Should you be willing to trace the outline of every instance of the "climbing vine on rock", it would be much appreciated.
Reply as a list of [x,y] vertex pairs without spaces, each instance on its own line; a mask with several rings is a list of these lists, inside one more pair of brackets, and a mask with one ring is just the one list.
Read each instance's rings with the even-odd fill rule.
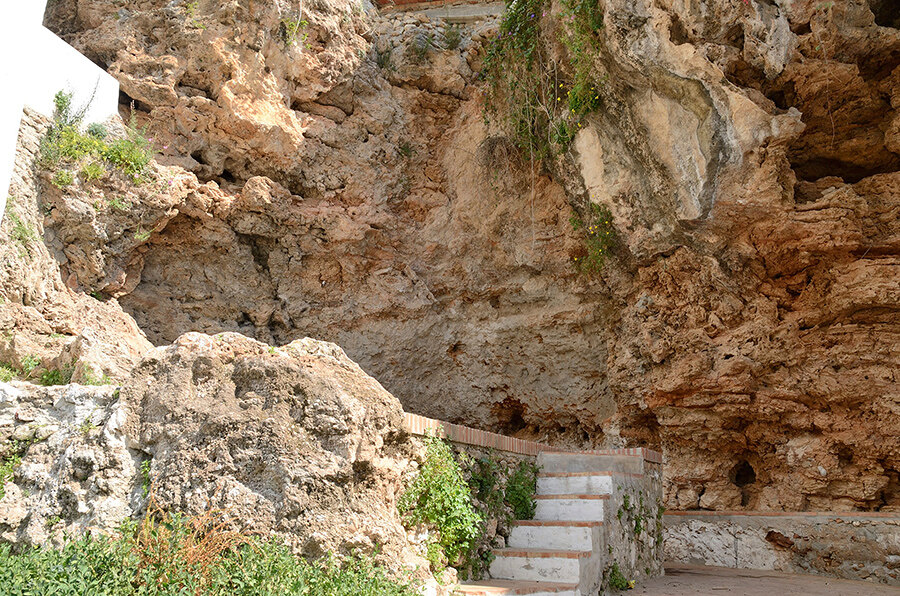
[[564,58],[553,56],[542,41],[542,24],[553,18],[544,0],[510,0],[507,4],[497,37],[489,47],[485,61],[484,76],[488,83],[486,107],[489,115],[499,120],[518,148],[541,160],[566,150],[575,135],[584,125],[584,116],[601,107],[600,82],[595,78],[593,61],[599,46],[599,32],[604,23],[598,0],[565,0],[560,38],[567,50]]

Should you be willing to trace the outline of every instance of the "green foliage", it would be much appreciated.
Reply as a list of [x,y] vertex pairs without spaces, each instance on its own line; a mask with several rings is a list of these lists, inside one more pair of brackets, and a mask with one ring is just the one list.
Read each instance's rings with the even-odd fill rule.
[[420,33],[414,37],[409,46],[410,56],[420,63],[426,60],[429,52],[434,46],[434,37],[432,33],[424,34]]
[[123,197],[113,197],[108,200],[109,207],[115,210],[120,211],[128,211],[131,207],[131,203],[127,202]]
[[607,570],[606,575],[606,583],[607,587],[617,590],[623,590],[628,589],[634,585],[626,579],[622,573],[617,563],[614,562]]
[[[135,181],[139,181],[153,157],[153,151],[145,129],[139,129],[135,122],[133,113],[124,138],[109,139],[105,127],[100,124],[90,124],[87,133],[82,133],[80,127],[86,107],[74,114],[71,107],[72,95],[60,91],[55,97],[56,109],[53,122],[41,142],[39,163],[46,168],[68,165],[81,166],[81,174],[86,182],[101,178],[106,171],[101,161],[105,160],[129,176]],[[58,170],[51,181],[60,188],[75,182],[72,173],[65,170]]]
[[28,355],[23,357],[21,361],[21,372],[24,377],[29,378],[31,374],[40,364],[40,359],[32,355]]
[[106,374],[102,372],[98,375],[95,372],[91,366],[83,363],[81,377],[82,377],[81,384],[95,386],[112,384],[112,380]]
[[145,499],[150,493],[151,481],[150,471],[151,467],[151,460],[147,459],[142,462],[140,467],[142,495]]
[[140,226],[134,235],[134,239],[139,242],[143,242],[147,240],[151,235],[151,231],[145,230]]
[[19,246],[19,252],[20,256],[25,257],[30,253],[30,243],[38,239],[37,233],[20,218],[13,210],[11,204],[7,204],[6,216],[11,226],[10,235],[10,239]]
[[536,493],[538,466],[528,461],[522,461],[508,479],[505,494],[505,499],[511,506],[516,519],[528,520],[533,518],[536,510],[536,501],[534,497]]
[[584,240],[585,252],[581,255],[573,258],[573,263],[581,272],[597,272],[602,269],[606,259],[616,246],[617,238],[611,212],[607,207],[591,202],[587,206],[584,220],[577,212],[569,219],[573,229],[582,231]]
[[460,25],[452,24],[444,28],[443,34],[445,47],[450,50],[454,50],[458,48],[462,38]]
[[73,374],[73,367],[67,366],[62,369],[49,369],[44,371],[41,375],[39,382],[40,384],[45,386],[64,385],[69,383]]
[[435,553],[434,562],[439,570],[443,564],[455,565],[460,563],[482,533],[483,518],[472,505],[470,490],[448,444],[437,438],[427,437],[425,460],[416,478],[399,499],[398,508],[410,526],[425,525],[437,533],[436,541],[445,557],[440,561]]
[[415,152],[415,148],[407,141],[405,141],[398,146],[398,150],[403,157],[410,158]]
[[567,61],[560,63],[552,59],[541,44],[541,22],[545,15],[545,0],[509,0],[500,25],[499,36],[490,44],[485,61],[484,75],[489,84],[486,105],[489,113],[497,116],[516,146],[541,160],[557,152],[565,151],[578,130],[583,127],[582,118],[602,105],[599,82],[595,80],[593,60],[600,48],[598,32],[604,23],[599,0],[564,0],[560,38],[567,49]]
[[88,125],[86,130],[87,134],[92,137],[99,140],[104,140],[108,135],[108,131],[105,125],[101,123],[92,123]]
[[18,371],[13,367],[6,363],[0,363],[0,382],[5,382],[7,383],[15,379],[18,375]]
[[379,68],[390,71],[394,70],[391,57],[393,48],[388,48],[383,51],[381,51],[376,48],[375,55],[376,59],[376,63]]
[[21,462],[21,457],[31,443],[30,441],[22,441],[12,440],[5,443],[3,450],[5,454],[0,461],[0,501],[5,497],[5,484],[13,479],[15,469]]
[[284,18],[280,20],[279,29],[279,34],[285,47],[289,47],[298,40],[298,35],[301,42],[305,42],[308,37],[308,33],[306,30],[309,24],[307,20],[296,18]]
[[206,26],[197,18],[197,14],[199,5],[197,0],[186,3],[184,8],[188,23],[192,27],[198,29],[206,29]]
[[80,174],[81,177],[84,182],[89,183],[102,177],[106,172],[105,168],[102,163],[95,161],[91,161],[86,163],[81,167]]
[[294,557],[288,548],[273,541],[247,537],[225,531],[209,519],[167,516],[157,523],[125,524],[118,535],[111,537],[93,537],[86,535],[59,548],[28,548],[14,555],[9,544],[0,545],[0,583],[6,596],[70,595],[137,596],[185,596],[199,594],[215,596],[412,596],[417,593],[414,586],[394,579],[384,570],[365,557],[352,557],[342,561],[330,556],[316,563]]
[[54,175],[51,180],[53,185],[59,188],[63,188],[69,186],[74,183],[74,176],[71,171],[65,170],[58,170]]

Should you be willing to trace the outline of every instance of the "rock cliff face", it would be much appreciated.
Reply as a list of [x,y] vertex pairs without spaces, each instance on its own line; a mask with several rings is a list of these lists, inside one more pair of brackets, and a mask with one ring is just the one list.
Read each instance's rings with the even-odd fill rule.
[[[415,413],[576,444],[640,444],[666,451],[667,506],[685,509],[900,509],[900,383],[900,31],[890,2],[747,1],[600,0],[599,50],[591,63],[603,99],[565,153],[540,166],[514,150],[497,126],[484,123],[480,77],[486,41],[496,35],[496,20],[464,28],[458,45],[424,17],[380,16],[368,5],[334,0],[304,5],[274,1],[195,2],[60,0],[51,5],[47,23],[120,80],[124,97],[161,147],[159,190],[124,189],[136,207],[126,213],[94,217],[75,234],[70,223],[85,201],[82,188],[55,194],[45,223],[68,257],[62,268],[72,287],[114,296],[154,343],[168,343],[186,331],[235,331],[277,344],[308,335],[337,342]],[[572,210],[591,201],[610,208],[620,243],[600,274],[581,274],[572,265],[584,242],[568,223]],[[554,1],[543,6],[540,44],[563,64],[566,48],[557,42],[566,7]],[[110,231],[138,226],[152,234],[143,242],[108,242]]]
[[0,537],[15,544],[40,544],[88,529],[108,532],[145,509],[150,497],[159,508],[199,515],[211,508],[222,509],[246,531],[282,537],[296,551],[316,557],[328,552],[375,552],[394,569],[428,567],[409,542],[394,505],[415,448],[400,427],[403,413],[399,402],[332,344],[304,338],[275,349],[237,334],[205,335],[191,332],[169,346],[150,350],[120,388],[77,385],[43,388],[26,383],[0,384],[0,458],[22,457],[0,503]]

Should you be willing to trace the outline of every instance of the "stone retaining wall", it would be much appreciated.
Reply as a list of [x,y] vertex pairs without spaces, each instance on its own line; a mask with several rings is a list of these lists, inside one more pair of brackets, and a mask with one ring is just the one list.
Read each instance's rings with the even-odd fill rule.
[[668,562],[828,575],[841,578],[878,582],[900,586],[900,515],[893,513],[846,512],[838,513],[806,512],[737,512],[681,511],[664,514],[665,555]]

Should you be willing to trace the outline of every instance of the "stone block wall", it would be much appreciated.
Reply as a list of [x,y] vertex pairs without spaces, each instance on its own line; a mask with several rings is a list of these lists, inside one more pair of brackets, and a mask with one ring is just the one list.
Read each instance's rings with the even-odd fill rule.
[[723,512],[701,511],[670,512],[663,516],[665,533],[665,556],[669,562],[828,575],[845,579],[864,580],[900,586],[900,515],[891,513],[847,512],[839,513]]

